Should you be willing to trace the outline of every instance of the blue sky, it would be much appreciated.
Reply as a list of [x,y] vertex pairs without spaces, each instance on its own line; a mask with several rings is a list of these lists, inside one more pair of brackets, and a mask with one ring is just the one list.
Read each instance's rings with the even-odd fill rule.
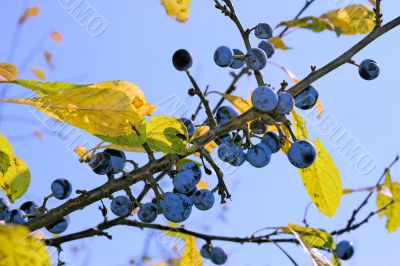
[[[107,80],[124,79],[139,85],[144,92],[148,101],[159,106],[156,114],[177,115],[164,105],[173,99],[187,107],[187,115],[192,113],[198,102],[185,94],[190,85],[185,75],[174,70],[171,64],[171,56],[176,49],[185,48],[193,52],[194,62],[192,73],[202,87],[209,85],[212,90],[225,90],[231,81],[228,69],[221,69],[213,63],[212,56],[216,47],[223,45],[243,49],[244,45],[233,23],[214,9],[212,0],[192,2],[190,20],[185,24],[180,24],[167,16],[159,1],[134,1],[122,0],[112,4],[106,0],[89,1],[108,26],[98,37],[91,36],[62,5],[63,1],[31,1],[3,1],[0,5],[2,40],[0,44],[0,61],[6,61],[17,19],[25,6],[37,5],[42,9],[39,17],[30,19],[22,29],[15,55],[11,62],[19,66],[46,34],[56,29],[64,36],[61,45],[47,40],[40,46],[24,72],[20,73],[21,78],[34,79],[29,69],[35,67],[45,70],[48,80],[56,81],[65,80],[80,83],[94,83]],[[376,161],[376,167],[368,174],[361,173],[343,154],[317,126],[320,121],[309,119],[308,127],[312,137],[320,137],[340,169],[344,188],[365,187],[374,184],[383,170],[399,151],[398,99],[400,95],[398,88],[398,42],[400,29],[395,29],[370,45],[353,59],[357,62],[370,57],[380,63],[381,73],[378,79],[370,82],[362,80],[354,66],[346,65],[314,83],[319,92],[326,116],[332,116]],[[187,228],[221,235],[246,236],[265,226],[283,226],[289,222],[301,224],[304,209],[310,200],[303,187],[297,170],[289,165],[287,158],[281,153],[274,156],[271,164],[263,169],[255,169],[247,165],[228,174],[226,178],[234,199],[225,206],[216,205],[211,211],[203,213],[196,211],[185,224]],[[90,189],[103,183],[106,179],[90,172],[85,166],[80,164],[72,152],[73,144],[63,141],[57,128],[44,129],[43,116],[37,117],[25,106],[5,105],[0,129],[13,143],[17,155],[27,162],[31,170],[32,183],[27,194],[16,202],[16,207],[30,198],[39,202],[48,193],[51,181],[56,178],[69,178],[75,188]],[[339,38],[332,32],[314,33],[304,30],[298,30],[285,37],[285,43],[294,49],[286,51],[277,51],[272,60],[288,68],[300,78],[308,74],[311,65],[322,66],[356,43],[362,36],[343,36]],[[116,228],[111,230],[113,241],[98,237],[65,245],[65,259],[72,265],[127,265],[130,258],[139,258],[143,251],[143,244],[148,234],[134,228]],[[396,265],[400,232],[388,234],[385,228],[385,220],[375,217],[364,227],[339,239],[351,239],[355,243],[356,253],[352,260],[343,264],[353,266]],[[233,1],[244,25],[249,28],[260,22],[267,22],[273,25],[293,17],[303,4],[303,0],[291,1],[287,0],[275,1],[250,0],[246,1]],[[229,254],[228,265],[290,265],[289,261],[273,245],[240,245],[232,243],[214,243],[227,249]],[[312,206],[309,212],[309,221],[313,227],[331,229],[343,228],[353,209],[363,197],[363,193],[343,197],[340,207],[334,218],[326,218]],[[101,216],[95,205],[71,215],[70,233],[90,227],[101,222]],[[326,1],[317,1],[304,15],[318,15],[350,3],[367,3],[367,1]],[[263,71],[266,81],[276,86],[286,77],[282,71],[270,64]],[[149,254],[160,260],[168,256],[170,250],[157,241],[157,232],[151,239]],[[383,1],[384,22],[398,16],[400,4],[395,1]],[[236,94],[244,97],[257,85],[251,76],[238,83]],[[309,260],[300,247],[287,245],[287,249],[301,265],[311,265]],[[8,97],[29,95],[25,89],[18,87],[8,87]],[[86,142],[95,145],[98,140],[78,130],[64,132],[78,135]],[[47,50],[53,54],[54,70],[47,69],[42,54]],[[31,134],[37,128],[45,133],[45,141],[40,141]],[[128,157],[144,163],[146,156],[130,153]],[[367,215],[374,207],[375,196],[362,214]],[[393,178],[400,181],[400,171],[397,165],[393,170]],[[206,183],[215,184],[215,177],[206,177]],[[50,206],[57,206],[59,202],[52,200]],[[219,99],[212,95],[209,100],[215,102]],[[133,188],[134,193],[140,190],[140,186]],[[75,254],[76,247],[82,251]],[[165,223],[162,218],[156,222]]]

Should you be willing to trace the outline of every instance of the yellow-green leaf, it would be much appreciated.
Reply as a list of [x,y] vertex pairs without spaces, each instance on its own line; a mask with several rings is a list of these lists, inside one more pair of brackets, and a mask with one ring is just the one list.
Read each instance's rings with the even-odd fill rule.
[[342,184],[339,172],[336,165],[319,139],[313,141],[317,151],[317,157],[313,165],[307,168],[299,170],[304,185],[313,202],[321,212],[327,216],[331,217],[335,214],[340,202],[342,194]]
[[143,152],[145,151],[142,146],[143,143],[147,142],[150,147],[153,151],[164,152],[164,153],[185,155],[189,154],[191,149],[188,146],[188,134],[185,126],[179,119],[166,116],[157,116],[151,118],[149,121],[141,126],[139,131],[141,132],[139,137],[135,132],[128,135],[115,137],[109,137],[97,135],[99,138],[112,144],[107,147],[120,150],[136,152]]
[[[380,190],[377,196],[376,204],[378,210],[386,207],[386,209],[378,213],[381,218],[383,215],[387,216],[386,228],[390,233],[395,232],[398,227],[400,227],[400,183],[392,182],[389,169],[386,173],[385,182],[380,188]],[[388,190],[389,193],[384,193],[383,190]],[[393,200],[395,203],[390,204]]]
[[196,241],[195,237],[191,236],[190,236],[186,238],[186,242],[184,251],[181,258],[179,262],[179,266],[201,266],[203,265],[202,260],[202,258],[197,248]]
[[305,238],[300,234],[293,228],[289,226],[288,227],[288,228],[296,238],[299,242],[305,252],[309,255],[312,260],[314,266],[333,266],[331,262],[309,243],[306,238]]
[[18,75],[18,71],[16,67],[12,64],[6,63],[0,63],[0,80],[11,81],[12,81],[16,79]]
[[332,261],[332,265],[335,266],[341,266],[340,260],[334,255],[333,254]]
[[9,266],[25,265],[46,266],[51,266],[50,258],[45,245],[41,240],[35,237],[26,227],[17,225],[0,225],[0,242],[2,243],[0,246],[0,265]]
[[30,184],[30,172],[27,166],[22,160],[14,156],[10,158],[10,165],[6,172],[3,174],[0,173],[0,186],[3,191],[7,196],[12,203],[17,199],[21,197],[27,190]]
[[352,35],[355,34],[365,34],[371,32],[375,25],[375,14],[368,6],[360,4],[356,4],[352,5],[325,13],[319,17],[310,16],[280,23],[279,26],[294,27],[299,27],[309,29],[315,32],[320,32],[324,30],[336,31],[337,35],[344,34]]
[[280,37],[273,37],[269,39],[269,42],[274,45],[275,48],[278,49],[282,50],[286,50],[290,49],[290,48],[286,46],[286,45]]
[[11,160],[13,156],[13,150],[12,146],[6,138],[1,134],[0,135],[0,175],[4,175],[7,171],[11,165],[10,159]]
[[0,100],[0,102],[5,102],[16,103],[35,106],[35,108],[56,119],[80,128],[92,134],[107,136],[118,136],[130,134],[132,131],[132,125],[138,126],[142,124],[145,115],[149,115],[154,111],[155,107],[145,101],[144,96],[140,89],[134,84],[124,81],[113,81],[87,85],[77,85],[55,82],[47,83],[31,81],[14,81],[10,83],[18,84],[37,92],[41,97],[29,99],[20,99]]
[[308,132],[306,127],[305,120],[294,110],[291,111],[292,115],[294,131],[296,138],[301,139],[308,139]]
[[332,250],[334,249],[336,244],[335,243],[331,235],[327,232],[323,230],[316,229],[307,227],[303,227],[295,224],[290,224],[286,227],[282,228],[282,232],[291,234],[294,229],[298,234],[302,236],[303,239],[313,247],[318,248],[322,248]]
[[188,20],[189,14],[189,7],[190,5],[192,0],[161,0],[162,5],[164,6],[167,12],[168,16],[173,17],[175,17],[178,22],[185,22]]

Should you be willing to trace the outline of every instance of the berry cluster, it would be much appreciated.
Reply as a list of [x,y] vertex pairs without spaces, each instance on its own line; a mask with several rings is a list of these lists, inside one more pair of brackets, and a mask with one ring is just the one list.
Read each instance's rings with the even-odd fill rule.
[[[65,200],[71,195],[72,191],[72,186],[70,182],[66,179],[57,179],[52,182],[50,189],[51,188],[52,193],[46,197],[44,202],[42,206],[38,206],[34,201],[28,201],[22,204],[18,209],[14,209],[10,210],[9,207],[10,204],[4,199],[0,199],[0,221],[3,221],[7,224],[23,224],[30,220],[42,215],[47,212],[45,205],[48,199],[52,197],[61,200]],[[56,221],[52,224],[46,227],[48,231],[55,234],[59,234],[63,232],[68,228],[69,222],[69,217],[67,216]]]

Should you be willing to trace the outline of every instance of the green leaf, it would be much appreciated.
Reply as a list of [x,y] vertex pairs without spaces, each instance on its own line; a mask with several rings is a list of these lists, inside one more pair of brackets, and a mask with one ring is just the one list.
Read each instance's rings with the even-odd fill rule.
[[108,146],[108,147],[119,150],[137,152],[144,152],[142,145],[146,141],[151,149],[155,151],[171,154],[187,155],[191,153],[191,149],[188,145],[188,135],[186,127],[179,119],[166,116],[156,116],[151,118],[148,122],[141,126],[141,131],[146,133],[144,135],[142,132],[140,137],[133,133],[125,136],[111,137],[97,136],[113,145]]
[[13,156],[13,149],[11,145],[7,139],[1,134],[0,135],[0,174],[4,174],[8,170],[11,165],[10,159],[11,160]]
[[[398,227],[400,227],[400,184],[398,183],[392,182],[391,178],[390,169],[386,173],[385,182],[380,188],[377,197],[376,204],[377,210],[381,209],[387,206],[386,209],[378,213],[379,217],[387,216],[386,228],[390,233],[395,232]],[[388,206],[387,205],[393,201],[395,202]]]
[[185,249],[179,262],[179,266],[202,266],[203,264],[202,262],[203,260],[198,250],[195,237],[189,235],[186,239]]
[[0,186],[11,202],[13,202],[17,199],[21,197],[27,190],[30,184],[30,172],[26,164],[21,160],[17,157],[13,156],[10,161],[10,166],[4,174],[0,174]]
[[298,225],[293,224],[289,224],[288,227],[281,228],[283,233],[288,233],[292,234],[292,230],[296,231],[310,246],[317,248],[322,248],[332,250],[334,249],[336,244],[335,243],[331,235],[327,232],[323,230],[316,229],[307,227],[303,227]]

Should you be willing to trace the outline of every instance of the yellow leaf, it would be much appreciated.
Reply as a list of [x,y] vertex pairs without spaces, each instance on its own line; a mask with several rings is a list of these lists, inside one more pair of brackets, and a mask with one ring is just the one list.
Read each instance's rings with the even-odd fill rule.
[[319,99],[316,103],[317,115],[318,118],[321,118],[322,117],[323,109],[322,103],[321,103]]
[[376,1],[374,0],[369,0],[369,1],[375,8],[376,4]]
[[141,132],[139,137],[135,132],[128,135],[115,137],[97,136],[103,140],[113,144],[107,147],[126,151],[139,152],[143,152],[144,150],[142,146],[143,143],[147,142],[150,147],[153,151],[164,152],[164,153],[186,155],[190,153],[190,149],[188,146],[188,137],[186,127],[179,119],[166,116],[158,116],[150,118],[149,122],[142,125],[138,130]]
[[345,195],[353,193],[355,191],[352,189],[343,189],[342,192],[343,195]]
[[32,68],[31,70],[34,75],[41,80],[45,80],[46,78],[46,74],[41,70],[36,68]]
[[228,94],[216,92],[213,92],[220,95],[227,100],[236,108],[238,112],[243,113],[249,110],[252,106],[252,104],[249,104],[248,101],[247,101],[240,97]]
[[285,142],[284,143],[281,148],[284,153],[287,154],[289,149],[291,145],[291,140],[290,142],[291,137],[290,133],[286,126],[283,126],[282,129],[284,134],[286,138]]
[[39,13],[39,8],[37,7],[31,7],[26,9],[19,19],[18,22],[19,25],[23,24],[26,20],[28,18],[33,16],[37,16]]
[[332,263],[316,249],[308,242],[306,238],[305,238],[300,234],[293,228],[289,226],[288,227],[288,228],[296,238],[299,242],[303,249],[311,258],[314,266],[332,266]]
[[313,141],[317,151],[317,157],[314,163],[310,167],[303,169],[299,169],[304,185],[313,202],[321,212],[327,216],[331,217],[335,214],[340,202],[342,194],[342,184],[339,172],[334,162],[324,147],[319,139]]
[[341,266],[340,260],[334,255],[333,254],[332,261],[332,265],[335,266]]
[[50,36],[52,40],[58,43],[61,43],[62,39],[62,37],[60,33],[56,31],[53,31]]
[[185,22],[188,20],[189,14],[189,7],[190,5],[192,0],[161,0],[162,5],[164,6],[167,12],[168,16],[173,17],[175,17],[178,22]]
[[208,184],[205,182],[201,180],[197,185],[197,189],[201,190],[202,189],[208,189]]
[[286,45],[280,37],[273,37],[269,39],[269,42],[273,44],[276,49],[285,50],[291,49],[290,48],[286,46]]
[[196,241],[195,237],[191,236],[190,236],[186,238],[186,242],[184,251],[182,256],[179,262],[179,266],[201,266],[203,265],[202,260],[202,258],[197,248]]
[[74,153],[75,153],[81,157],[85,155],[87,153],[87,149],[85,147],[79,146],[74,149]]
[[301,139],[308,139],[308,132],[305,124],[305,120],[294,110],[291,111],[292,115],[294,131],[296,138]]
[[[386,228],[390,233],[395,232],[398,227],[400,227],[400,184],[398,183],[392,182],[389,169],[386,173],[385,183],[381,186],[380,191],[377,196],[376,205],[377,205],[377,209],[381,209],[394,200],[394,203],[390,205],[384,210],[378,213],[381,218],[383,215],[387,216]],[[390,193],[383,193],[382,189],[383,190],[389,190]]]
[[[209,131],[209,127],[207,126],[199,126],[201,127],[197,127],[195,132],[191,138],[190,141],[194,139],[198,138],[203,135]],[[212,142],[207,143],[204,147],[207,151],[211,152],[217,145],[214,141],[210,141]]]
[[136,126],[141,125],[144,120],[144,115],[149,115],[154,111],[155,107],[145,101],[144,95],[136,85],[125,81],[113,81],[87,85],[77,85],[60,82],[50,82],[46,83],[42,82],[22,80],[17,80],[9,83],[19,84],[36,92],[42,97],[27,99],[20,99],[0,100],[0,102],[5,102],[16,103],[34,106],[37,109],[54,118],[80,128],[90,133],[105,136],[118,136],[130,134],[132,131],[132,125]]
[[295,84],[301,81],[290,71],[290,70],[283,66],[277,63],[269,61],[269,63],[276,66],[285,72],[289,77]]
[[337,33],[344,34],[364,34],[368,33],[372,31],[375,25],[375,14],[368,6],[360,4],[350,5],[346,7],[323,14],[321,17],[330,21],[336,28],[341,30]]
[[12,81],[16,79],[18,75],[18,71],[16,67],[12,64],[6,63],[0,63],[0,80],[11,81]]
[[9,266],[27,265],[42,266],[51,266],[49,255],[46,249],[45,245],[41,240],[34,237],[27,228],[23,226],[5,225],[0,225],[0,242],[2,243],[0,246],[0,265]]
[[12,156],[10,159],[10,166],[4,174],[0,173],[0,186],[3,191],[7,196],[12,203],[17,199],[21,197],[27,190],[30,184],[30,172],[26,164],[16,156]]
[[280,23],[279,26],[294,27],[299,27],[309,29],[315,32],[320,32],[326,29],[333,31],[335,30],[335,26],[330,22],[329,21],[322,18],[310,16],[302,18],[288,21],[287,21]]
[[311,228],[309,227],[304,227],[297,225],[293,224],[289,224],[288,227],[286,227],[282,228],[282,232],[292,234],[292,230],[296,231],[305,241],[313,247],[318,248],[322,248],[332,250],[334,249],[336,244],[335,243],[330,233],[327,232],[323,230]]

